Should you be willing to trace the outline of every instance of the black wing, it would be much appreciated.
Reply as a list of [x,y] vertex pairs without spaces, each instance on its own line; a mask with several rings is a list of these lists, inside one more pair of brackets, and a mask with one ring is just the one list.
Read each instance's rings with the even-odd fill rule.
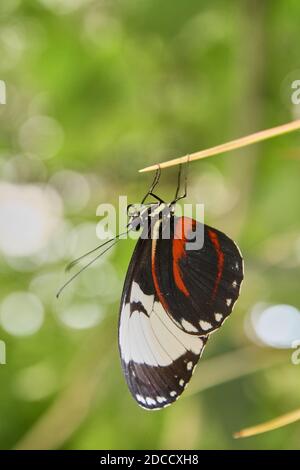
[[153,239],[139,239],[132,257],[127,274],[122,295],[119,322],[119,347],[122,366],[128,386],[134,398],[141,407],[152,410],[163,408],[176,400],[182,393],[189,381],[207,340],[206,335],[200,338],[189,334],[178,328],[166,312],[156,293],[152,277],[151,258]]
[[[157,240],[153,240],[152,259],[152,273],[157,294],[162,306],[179,328],[188,333],[198,335],[208,334],[219,328],[231,312],[240,292],[240,288],[243,278],[243,260],[239,250],[234,242],[223,233],[206,225],[201,224],[195,220],[185,217],[173,217],[173,224],[171,224],[171,237],[163,237],[167,227],[162,220],[162,235]],[[191,243],[191,233],[195,233],[197,229],[198,234],[203,234],[203,248],[187,249],[187,243]]]

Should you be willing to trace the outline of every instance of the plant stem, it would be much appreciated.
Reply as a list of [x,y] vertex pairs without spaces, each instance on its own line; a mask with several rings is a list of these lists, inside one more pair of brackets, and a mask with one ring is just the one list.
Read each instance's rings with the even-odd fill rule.
[[159,168],[165,168],[201,159],[224,153],[244,147],[281,135],[300,129],[300,120],[296,120],[282,125],[257,132],[229,142],[181,157],[140,169],[139,172],[147,172],[156,170]]

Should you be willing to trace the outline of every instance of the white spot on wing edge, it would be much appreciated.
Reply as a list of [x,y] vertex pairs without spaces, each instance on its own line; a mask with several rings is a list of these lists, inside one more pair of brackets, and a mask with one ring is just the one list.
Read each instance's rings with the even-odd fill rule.
[[197,328],[189,322],[187,320],[183,319],[182,318],[181,323],[182,327],[188,332],[198,332]]
[[155,405],[156,403],[156,401],[150,397],[146,397],[146,403],[149,405]]
[[[150,408],[149,408],[146,406],[144,406],[140,403],[138,403],[140,407],[147,411],[159,411],[171,405],[172,403],[173,402],[169,402],[161,406],[157,406]],[[179,397],[178,395],[177,400]]]
[[207,322],[203,320],[201,320],[200,319],[199,324],[202,329],[202,330],[206,331],[212,328],[212,327],[211,323]]
[[171,397],[175,397],[177,394],[177,392],[175,391],[171,391],[170,394]]
[[147,402],[145,400],[141,395],[137,394],[136,394],[136,399],[140,402],[144,404]]
[[226,299],[226,302],[227,306],[230,306],[232,302],[232,300],[233,299],[230,298]]
[[157,396],[156,399],[156,400],[158,403],[162,403],[167,402],[167,399],[166,398],[161,396]]
[[215,313],[214,315],[217,322],[220,322],[222,320],[223,316],[221,313]]
[[[243,278],[240,282],[239,289],[239,296],[240,294],[241,288],[243,283],[244,277],[244,260],[240,249],[236,242],[235,242],[232,240],[234,244],[234,245],[238,251],[241,258],[241,269],[243,277]],[[236,264],[236,269],[240,268],[239,267],[238,261]],[[235,302],[236,304],[236,301]]]
[[191,370],[193,367],[193,363],[194,362],[190,361],[188,362],[186,368],[187,366],[187,370]]

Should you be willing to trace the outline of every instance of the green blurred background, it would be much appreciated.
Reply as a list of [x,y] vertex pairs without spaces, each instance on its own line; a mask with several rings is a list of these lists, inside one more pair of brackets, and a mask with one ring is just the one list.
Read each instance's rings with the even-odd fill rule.
[[[118,310],[123,281],[135,241],[123,241],[73,283],[57,301],[54,294],[66,278],[64,267],[69,261],[97,245],[95,229],[99,219],[96,215],[97,204],[106,202],[118,205],[118,195],[127,195],[130,202],[139,202],[154,175],[138,174],[138,168],[212,146],[252,132],[287,122],[300,116],[300,107],[291,103],[291,83],[300,78],[299,35],[300,3],[296,0],[209,0],[119,0],[0,0],[0,77],[7,85],[7,105],[0,105],[0,337],[6,344],[6,364],[0,365],[0,448],[127,449],[279,449],[300,448],[300,423],[255,438],[233,440],[232,432],[300,407],[300,366],[291,364],[291,341],[300,337],[299,290],[300,245],[299,224],[300,185],[299,180],[299,132],[238,151],[191,164],[188,202],[204,202],[206,221],[238,241],[245,258],[245,279],[241,296],[229,321],[210,340],[188,390],[176,404],[160,412],[150,413],[139,408],[128,393],[119,362],[117,342]],[[163,172],[159,193],[166,199],[173,197],[177,168]]]

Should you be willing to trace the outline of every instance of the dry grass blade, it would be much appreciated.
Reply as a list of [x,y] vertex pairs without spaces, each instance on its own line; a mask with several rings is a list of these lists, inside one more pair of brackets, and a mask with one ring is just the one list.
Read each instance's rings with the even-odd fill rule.
[[300,129],[300,120],[296,120],[286,124],[261,131],[217,146],[177,158],[165,162],[159,163],[153,165],[139,170],[139,172],[147,172],[156,170],[159,168],[165,168],[185,163],[189,160],[191,162],[200,159],[205,158],[219,154],[228,152],[232,150],[238,149],[249,145],[281,135]]
[[234,438],[242,438],[254,436],[286,426],[300,420],[300,408],[289,413],[283,415],[271,420],[242,430],[234,434]]

